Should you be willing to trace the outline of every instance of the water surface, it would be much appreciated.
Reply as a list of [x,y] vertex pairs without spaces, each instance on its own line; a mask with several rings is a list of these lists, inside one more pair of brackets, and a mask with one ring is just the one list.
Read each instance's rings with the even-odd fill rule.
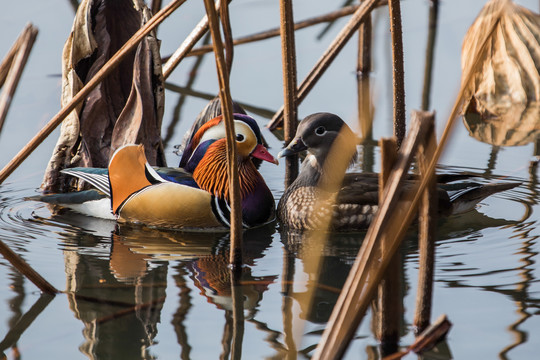
[[[23,199],[36,193],[59,131],[55,132],[0,187],[0,238],[64,294],[52,298],[40,294],[36,287],[19,274],[4,258],[0,258],[0,349],[7,358],[46,359],[167,359],[176,358],[207,359],[228,358],[239,354],[246,359],[308,358],[317,344],[360,245],[364,234],[333,235],[322,249],[307,239],[280,232],[279,223],[245,233],[245,260],[240,287],[231,287],[227,260],[229,236],[221,234],[189,234],[116,224],[67,212],[54,216],[46,205]],[[475,359],[531,359],[540,351],[540,316],[539,217],[538,150],[534,143],[516,147],[498,148],[472,138],[459,121],[439,167],[442,172],[473,171],[476,181],[521,181],[521,186],[483,200],[477,210],[441,221],[437,242],[433,318],[445,312],[453,325],[446,342],[438,348],[438,358]],[[10,2],[1,16],[0,53],[5,54],[26,22],[32,22],[41,30],[0,137],[0,162],[5,165],[59,109],[61,49],[70,30],[74,11],[68,0]],[[431,107],[437,111],[437,128],[440,135],[460,83],[460,42],[484,2],[459,0],[442,3],[435,59]],[[274,111],[282,104],[281,64],[279,39],[236,47],[230,88],[235,100]],[[298,110],[301,117],[317,111],[335,112],[357,129],[356,44],[353,39]],[[411,0],[403,3],[407,113],[421,104],[428,7],[427,1]],[[372,80],[375,111],[374,138],[391,135],[391,57],[386,7],[374,14],[374,69]],[[207,100],[167,91],[163,129],[169,166],[179,162],[173,149]],[[241,36],[278,26],[278,2],[239,0],[231,3],[234,34]],[[415,341],[411,327],[417,286],[418,250],[413,230],[402,245],[403,309],[402,346]],[[298,79],[303,78],[346,21],[339,20],[318,40],[325,24],[297,33]],[[163,54],[172,53],[202,16],[202,3],[189,2],[159,29]],[[377,359],[378,343],[371,330],[370,313],[362,323],[346,357],[352,359]],[[191,86],[195,90],[213,95],[218,91],[213,58],[205,57]],[[295,0],[295,17],[300,20],[336,9],[342,2]],[[284,165],[263,164],[261,171],[277,200],[283,192]],[[189,59],[175,71],[168,81],[184,87],[193,71],[194,59]],[[364,156],[356,169],[378,170],[378,148],[360,148]],[[282,145],[269,131],[262,129],[275,155]],[[310,261],[317,254],[322,254],[323,271],[319,277]],[[517,2],[538,12],[538,2],[530,0]],[[169,125],[177,115],[181,121],[169,132]],[[269,120],[252,112],[262,126]],[[311,309],[306,304],[310,293],[315,294]]]

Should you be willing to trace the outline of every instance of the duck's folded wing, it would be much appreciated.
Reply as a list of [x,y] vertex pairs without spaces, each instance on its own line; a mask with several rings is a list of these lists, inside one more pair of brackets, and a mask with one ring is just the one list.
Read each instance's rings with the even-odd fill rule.
[[377,174],[362,174],[350,173],[345,175],[341,188],[336,199],[336,203],[347,204],[378,205],[378,192],[379,190]]

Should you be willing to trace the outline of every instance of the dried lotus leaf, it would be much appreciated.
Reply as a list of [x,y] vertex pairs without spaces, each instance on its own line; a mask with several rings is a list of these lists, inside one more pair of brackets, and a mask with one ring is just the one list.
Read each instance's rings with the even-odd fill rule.
[[[509,145],[521,144],[528,138],[534,138],[534,133],[538,133],[540,118],[538,114],[538,104],[540,97],[540,16],[508,0],[492,0],[486,4],[465,36],[462,51],[462,74],[473,72],[470,83],[464,85],[466,101],[464,107],[466,125],[474,136],[486,142]],[[478,121],[485,121],[485,126],[479,127]],[[478,117],[468,115],[471,113],[480,115]],[[473,122],[475,124],[468,124],[468,119]],[[480,127],[485,130],[479,132]]]
[[[42,185],[43,191],[68,191],[71,179],[66,179],[58,173],[63,168],[77,166],[107,167],[110,156],[117,147],[129,142],[144,143],[147,157],[152,165],[165,166],[165,161],[160,134],[164,103],[163,81],[158,41],[153,32],[141,42],[136,50],[122,61],[120,65],[91,92],[79,107],[70,114],[63,122],[60,135],[47,168]],[[79,6],[70,35],[63,50],[62,105],[68,103],[74,96],[151,16],[143,0],[118,0],[114,1],[94,0],[83,0]]]

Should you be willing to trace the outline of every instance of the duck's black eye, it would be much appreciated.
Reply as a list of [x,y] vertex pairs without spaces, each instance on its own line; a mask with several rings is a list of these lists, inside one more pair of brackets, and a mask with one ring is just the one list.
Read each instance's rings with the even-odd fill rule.
[[326,128],[323,126],[318,126],[320,127],[316,128],[315,133],[316,134],[319,136],[323,136],[326,132]]
[[242,134],[236,134],[236,141],[241,142],[243,142],[245,140],[245,136]]

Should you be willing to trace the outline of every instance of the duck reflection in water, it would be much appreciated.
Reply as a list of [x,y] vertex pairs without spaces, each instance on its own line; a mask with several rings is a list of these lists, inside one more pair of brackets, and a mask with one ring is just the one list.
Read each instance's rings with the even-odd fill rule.
[[[225,311],[226,319],[232,317],[233,294],[228,260],[229,242],[228,235],[207,233],[187,233],[155,230],[144,227],[116,225],[114,230],[109,233],[110,247],[105,237],[89,235],[88,229],[82,230],[79,237],[68,234],[65,255],[68,297],[71,309],[84,325],[83,335],[85,339],[79,350],[91,359],[113,358],[118,359],[153,359],[150,347],[154,344],[161,313],[166,297],[169,264],[171,261],[175,272],[172,276],[180,290],[180,301],[172,322],[183,354],[189,354],[191,348],[184,323],[185,317],[192,307],[192,294],[188,284],[191,280],[208,302]],[[244,265],[239,283],[242,301],[240,307],[253,313],[269,285],[275,281],[277,275],[256,277],[251,274],[251,267],[269,246],[272,240],[273,227],[264,227],[244,233]],[[227,319],[223,336],[223,346],[232,341],[228,327],[231,322]],[[70,221],[74,220],[70,213]]]

